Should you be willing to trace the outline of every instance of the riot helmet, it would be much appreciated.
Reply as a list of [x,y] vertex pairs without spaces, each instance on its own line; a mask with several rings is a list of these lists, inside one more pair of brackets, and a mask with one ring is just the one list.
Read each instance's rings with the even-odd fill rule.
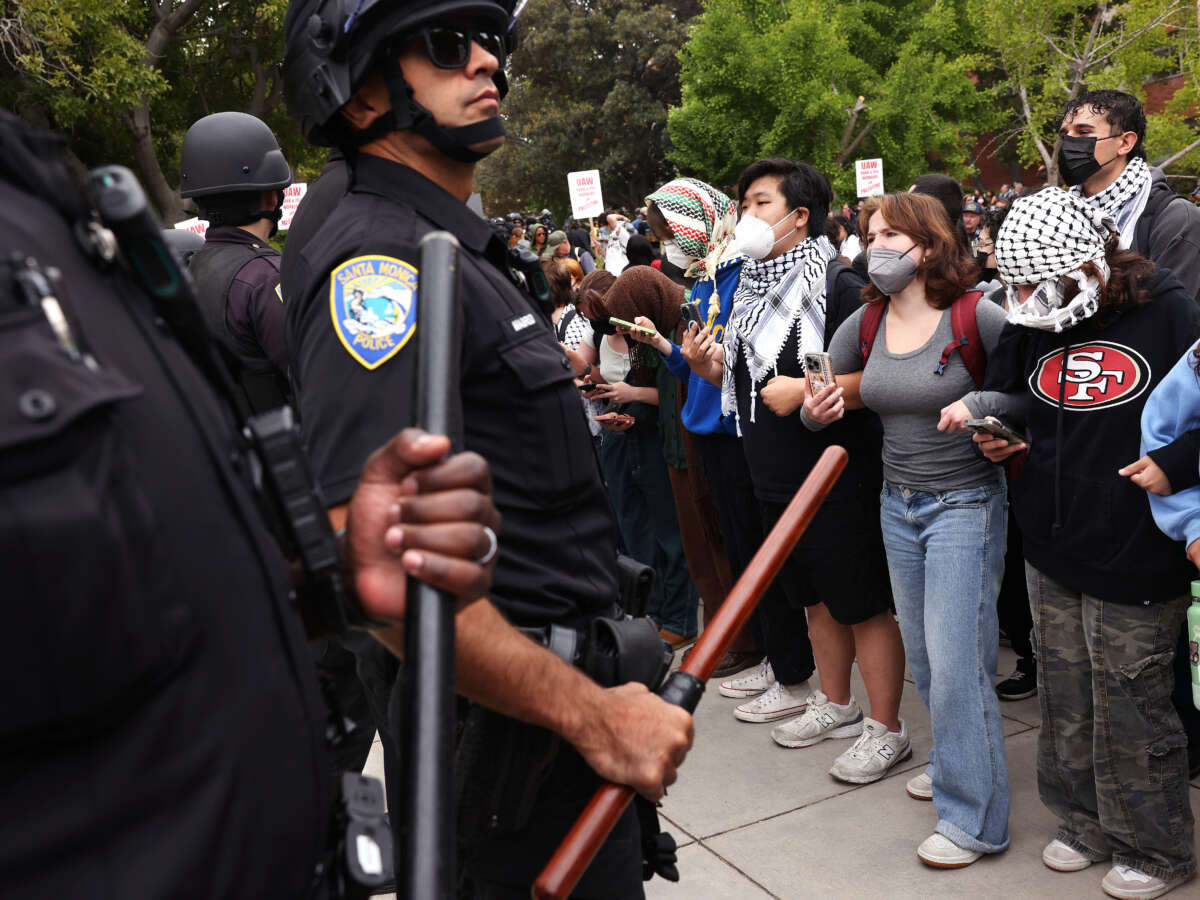
[[[404,41],[420,33],[430,42],[430,30],[455,32],[455,26],[443,24],[455,16],[469,18],[473,25],[498,38],[506,54],[516,47],[513,0],[340,0],[290,0],[285,20],[284,94],[288,109],[308,141],[321,145],[358,146],[392,131],[411,130],[423,136],[448,158],[474,163],[487,155],[470,149],[470,145],[504,136],[505,130],[499,115],[466,126],[444,127],[415,99],[403,76],[398,59]],[[374,69],[383,76],[393,108],[364,131],[355,131],[337,114]],[[502,64],[493,78],[502,96],[508,91]],[[445,69],[457,66],[434,62]]]
[[[273,133],[266,124],[254,116],[240,112],[228,111],[205,116],[194,123],[185,135],[181,152],[181,197],[195,199],[203,217],[213,226],[246,224],[264,218],[277,222],[282,213],[282,190],[292,183],[292,172]],[[262,211],[261,195],[262,191],[276,191],[278,198],[275,211]]]

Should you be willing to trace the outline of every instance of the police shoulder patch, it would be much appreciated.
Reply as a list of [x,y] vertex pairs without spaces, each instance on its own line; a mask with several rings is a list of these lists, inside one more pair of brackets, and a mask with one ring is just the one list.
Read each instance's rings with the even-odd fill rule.
[[354,359],[369,370],[376,369],[399,352],[414,334],[416,328],[418,272],[415,266],[401,260],[381,255],[365,255],[349,259],[334,268],[330,278],[330,311],[333,327],[341,343]]

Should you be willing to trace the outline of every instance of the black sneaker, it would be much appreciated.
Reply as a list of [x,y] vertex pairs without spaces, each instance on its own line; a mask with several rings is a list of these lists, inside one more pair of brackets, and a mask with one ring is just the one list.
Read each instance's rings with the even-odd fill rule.
[[1000,700],[1007,701],[1014,701],[1021,700],[1036,696],[1038,692],[1036,675],[1017,669],[1010,677],[996,685],[996,692]]

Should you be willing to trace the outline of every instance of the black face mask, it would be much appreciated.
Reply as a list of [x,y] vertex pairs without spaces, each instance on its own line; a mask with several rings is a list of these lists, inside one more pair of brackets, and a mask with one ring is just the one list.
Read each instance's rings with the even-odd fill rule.
[[[1095,158],[1094,151],[1098,140],[1107,140],[1122,136],[1118,134],[1104,138],[1063,136],[1058,156],[1059,169],[1065,183],[1071,187],[1081,184],[1103,167]],[[1102,165],[1107,165],[1117,159],[1114,155],[1113,159]]]

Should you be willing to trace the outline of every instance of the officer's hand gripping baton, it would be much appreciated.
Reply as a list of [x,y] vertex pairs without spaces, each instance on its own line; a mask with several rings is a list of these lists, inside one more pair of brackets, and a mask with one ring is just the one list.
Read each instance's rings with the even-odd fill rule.
[[[807,527],[844,468],[849,457],[843,448],[835,446],[826,449],[709,624],[681,667],[670,676],[660,692],[664,700],[694,712],[707,680]],[[534,884],[532,894],[535,900],[566,900],[634,795],[630,787],[608,783],[599,788]]]
[[[404,760],[404,822],[407,828],[402,865],[396,867],[403,884],[400,895],[411,900],[451,900],[455,891],[453,733],[455,714],[454,685],[454,599],[411,577],[408,582],[406,630],[404,738],[407,749]],[[415,382],[415,405],[418,425],[431,434],[449,435],[453,441],[459,376],[457,363],[460,296],[459,243],[449,232],[436,232],[426,235],[419,244],[418,329],[418,373]]]

